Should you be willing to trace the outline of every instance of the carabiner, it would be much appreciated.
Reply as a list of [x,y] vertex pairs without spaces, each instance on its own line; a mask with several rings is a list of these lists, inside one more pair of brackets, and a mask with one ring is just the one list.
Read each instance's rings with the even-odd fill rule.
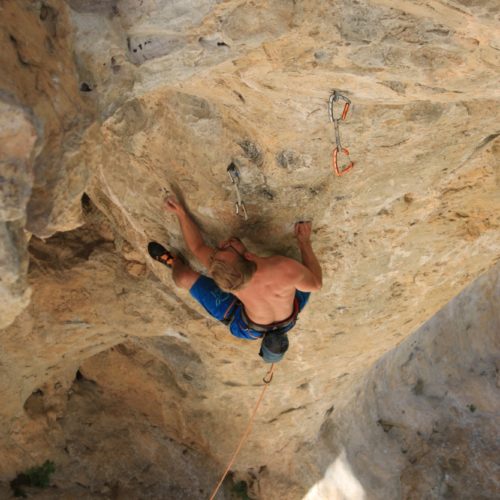
[[239,202],[237,201],[235,204],[235,213],[236,215],[240,215],[240,208],[242,213],[245,220],[248,220],[248,217],[245,205],[243,201]]
[[[335,172],[337,176],[341,176],[348,172],[354,167],[354,162],[350,160],[349,156],[349,152],[347,148],[340,147],[335,147],[332,154],[332,165]],[[346,155],[350,162],[344,167],[340,169],[338,163],[338,155],[339,151]]]
[[[351,103],[350,99],[343,95],[338,92],[339,91],[334,90],[330,96],[329,101],[329,116],[332,123],[340,119],[345,120]],[[333,109],[334,103],[338,102],[339,100],[343,100],[345,103],[340,117],[336,119],[333,115]]]
[[238,186],[240,178],[238,169],[236,165],[235,165],[232,161],[228,167],[227,166],[227,171],[232,183]]

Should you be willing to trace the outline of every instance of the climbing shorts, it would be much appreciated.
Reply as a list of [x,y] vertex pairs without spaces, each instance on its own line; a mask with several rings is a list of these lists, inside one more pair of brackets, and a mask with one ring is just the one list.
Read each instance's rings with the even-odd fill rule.
[[[190,290],[191,296],[204,307],[204,308],[211,316],[229,326],[231,334],[239,338],[254,340],[261,339],[265,332],[255,330],[248,326],[245,316],[243,306],[239,300],[233,294],[221,290],[215,282],[211,278],[201,275],[193,285]],[[309,298],[311,292],[304,292],[297,290],[295,296],[299,312],[303,309]],[[280,333],[284,333],[292,329],[295,325],[296,316],[293,321],[289,322],[284,328],[280,328]],[[269,325],[271,331],[273,325]]]

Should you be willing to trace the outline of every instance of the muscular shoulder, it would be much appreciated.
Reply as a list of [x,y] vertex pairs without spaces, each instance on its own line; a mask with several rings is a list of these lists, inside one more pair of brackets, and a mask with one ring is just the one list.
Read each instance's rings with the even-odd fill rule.
[[285,287],[293,287],[302,291],[318,291],[321,287],[321,281],[318,280],[308,268],[298,261],[282,256],[275,256],[272,264],[273,274],[278,285],[278,283]]
[[274,256],[269,258],[269,264],[272,271],[275,276],[279,276],[282,281],[290,281],[292,284],[300,274],[303,267],[302,264],[295,260],[284,256]]

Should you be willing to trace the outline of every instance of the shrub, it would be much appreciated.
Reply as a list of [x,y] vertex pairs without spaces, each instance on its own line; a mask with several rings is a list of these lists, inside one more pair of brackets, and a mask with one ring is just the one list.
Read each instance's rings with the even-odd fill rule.
[[52,461],[46,460],[43,464],[37,467],[33,467],[24,472],[18,474],[16,478],[11,481],[10,485],[16,497],[26,497],[26,494],[22,488],[24,486],[43,488],[50,486],[50,476],[55,470],[55,465]]

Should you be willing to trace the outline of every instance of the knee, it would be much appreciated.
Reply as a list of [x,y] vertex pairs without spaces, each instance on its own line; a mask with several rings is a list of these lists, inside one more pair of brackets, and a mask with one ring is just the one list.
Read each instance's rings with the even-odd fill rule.
[[175,283],[178,287],[183,288],[189,290],[199,277],[199,273],[198,273],[187,267],[183,266],[182,268],[177,268],[177,270],[174,266],[173,273],[173,278]]
[[182,274],[173,276],[174,281],[177,286],[184,289],[190,289],[193,283],[195,282],[189,277],[182,273]]

